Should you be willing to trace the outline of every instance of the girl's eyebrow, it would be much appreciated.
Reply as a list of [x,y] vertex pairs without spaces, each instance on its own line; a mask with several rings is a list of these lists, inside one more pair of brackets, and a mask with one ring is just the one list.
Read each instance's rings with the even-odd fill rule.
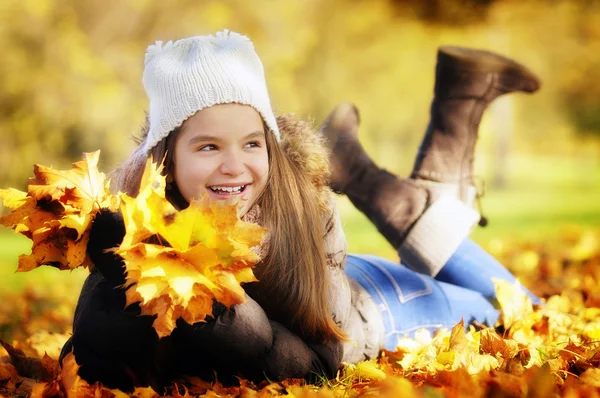
[[243,140],[245,140],[257,138],[263,138],[265,137],[265,133],[263,130],[260,130],[253,132],[244,137]]
[[188,141],[188,145],[191,145],[195,144],[199,142],[213,141],[217,141],[220,139],[219,138],[215,136],[203,135],[198,135],[193,137]]
[[[193,137],[188,141],[188,145],[193,145],[199,142],[214,141],[220,141],[221,139],[220,137],[208,135],[198,135]],[[242,140],[247,140],[257,138],[264,138],[266,132],[259,130],[249,134],[242,138]]]

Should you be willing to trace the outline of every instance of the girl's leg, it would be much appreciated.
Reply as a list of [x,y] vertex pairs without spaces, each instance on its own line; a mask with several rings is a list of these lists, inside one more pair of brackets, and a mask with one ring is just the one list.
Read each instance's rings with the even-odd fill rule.
[[[493,278],[501,279],[513,283],[517,282],[515,277],[501,264],[492,256],[467,237],[477,219],[477,215],[471,208],[454,198],[447,196],[442,196],[431,205],[414,224],[409,233],[398,249],[402,263],[411,269],[434,277],[438,280],[477,291],[487,298],[495,298],[495,292]],[[529,295],[534,303],[539,304],[540,300],[525,288],[521,286],[522,290]]]
[[[410,180],[427,188],[426,198],[431,203],[436,196],[447,195],[455,197],[468,204],[472,204],[475,194],[473,179],[473,159],[480,121],[489,104],[502,95],[516,91],[532,93],[539,89],[540,81],[530,70],[512,60],[491,52],[455,47],[441,47],[438,52],[435,79],[434,97],[430,109],[430,121],[416,157]],[[332,172],[330,184],[334,190],[346,194],[357,207],[365,207],[364,200],[383,201],[382,207],[391,206],[386,199],[393,176],[376,166],[364,150],[358,140],[359,115],[357,110],[352,104],[344,103],[336,107],[323,124],[322,131],[331,150],[330,160]],[[402,211],[408,215],[423,207],[423,194],[402,185],[413,197],[412,206],[418,208]],[[377,212],[379,204],[375,203],[369,211]],[[388,218],[394,216],[388,211]],[[377,183],[383,180],[384,186]]]
[[[492,279],[497,279],[507,281],[513,284],[517,282],[514,276],[500,263],[492,256],[471,240],[466,238],[458,247],[454,253],[440,271],[435,277],[436,280],[462,287],[478,292],[483,296],[487,298],[495,298],[495,287]],[[540,300],[527,289],[521,285],[521,289],[531,298],[533,303],[540,304]]]
[[349,104],[342,104],[334,110],[324,124],[322,130],[332,151],[331,159],[332,173],[331,184],[333,189],[346,194],[355,206],[368,216],[382,234],[399,252],[404,263],[413,270],[433,276],[438,275],[444,267],[448,266],[442,275],[449,280],[458,278],[455,274],[461,255],[465,240],[480,217],[471,207],[475,195],[472,167],[474,148],[482,115],[487,106],[498,96],[515,91],[534,92],[539,88],[539,80],[524,67],[511,60],[489,52],[455,48],[444,48],[439,50],[436,71],[435,96],[431,106],[431,120],[422,143],[410,179],[402,179],[380,168],[369,158],[357,138],[359,116],[356,108]]
[[414,272],[403,266],[374,256],[360,256],[350,255],[346,264],[345,273],[351,278],[357,281],[371,296],[381,312],[386,332],[385,348],[393,351],[396,347],[398,338],[406,335],[413,336],[414,332],[423,328],[433,331],[442,328],[451,328],[463,319],[467,324],[475,321],[492,327],[498,318],[499,314],[488,301],[478,292],[438,281],[431,277]]

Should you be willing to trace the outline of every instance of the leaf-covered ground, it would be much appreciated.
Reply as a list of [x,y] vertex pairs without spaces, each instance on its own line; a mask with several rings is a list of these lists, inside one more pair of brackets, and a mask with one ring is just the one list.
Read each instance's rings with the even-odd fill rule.
[[[344,397],[367,395],[395,396],[470,397],[600,397],[600,235],[597,230],[566,229],[561,240],[533,243],[513,242],[505,240],[492,240],[486,248],[505,263],[532,290],[546,299],[545,306],[534,308],[510,286],[500,286],[499,304],[503,313],[502,322],[495,329],[465,328],[458,324],[453,330],[443,330],[433,336],[422,332],[414,339],[402,340],[396,352],[384,352],[378,360],[344,367],[335,380],[323,380],[320,386],[304,385],[297,380],[255,386],[242,380],[239,387],[226,387],[192,378],[181,380],[169,389],[168,396],[270,396],[274,395]],[[56,360],[63,344],[69,336],[77,292],[67,291],[61,286],[29,287],[19,294],[0,292],[0,337],[4,340],[0,353],[0,396],[128,396],[120,391],[109,390],[99,385],[90,386],[77,377],[77,364],[72,356],[67,357],[61,370]],[[157,396],[151,389],[137,389],[133,396],[146,397]]]

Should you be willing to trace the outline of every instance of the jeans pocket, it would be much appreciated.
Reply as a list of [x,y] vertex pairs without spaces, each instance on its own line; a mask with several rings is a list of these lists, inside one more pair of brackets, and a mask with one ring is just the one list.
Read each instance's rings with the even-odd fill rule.
[[375,275],[377,275],[378,283],[389,286],[394,292],[401,304],[403,304],[420,297],[427,296],[432,294],[432,280],[428,277],[414,272],[403,265],[394,263],[374,256],[357,256],[367,262],[378,271]]

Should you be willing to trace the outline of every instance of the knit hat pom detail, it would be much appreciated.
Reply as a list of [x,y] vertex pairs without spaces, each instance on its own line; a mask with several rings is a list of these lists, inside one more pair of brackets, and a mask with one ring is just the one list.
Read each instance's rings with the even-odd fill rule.
[[178,42],[168,41],[163,47],[163,41],[157,41],[153,44],[147,47],[144,63],[145,67],[159,54],[163,51],[167,51],[173,47],[184,45],[187,42],[195,40],[209,42],[218,48],[228,49],[232,49],[240,47],[253,51],[254,47],[252,42],[247,36],[225,29],[225,30],[217,32],[213,35],[203,36],[197,36],[177,41]]
[[[144,61],[144,65],[147,66],[155,57],[157,55],[162,51],[163,47],[163,41],[156,41],[155,44],[148,46],[146,52]],[[165,48],[169,48],[173,45],[173,41],[168,41],[164,47]]]
[[252,50],[254,50],[253,44],[250,39],[246,36],[235,32],[232,32],[227,29],[217,32],[213,35],[208,36],[213,39],[213,43],[222,47],[233,48],[239,46],[245,46]]

